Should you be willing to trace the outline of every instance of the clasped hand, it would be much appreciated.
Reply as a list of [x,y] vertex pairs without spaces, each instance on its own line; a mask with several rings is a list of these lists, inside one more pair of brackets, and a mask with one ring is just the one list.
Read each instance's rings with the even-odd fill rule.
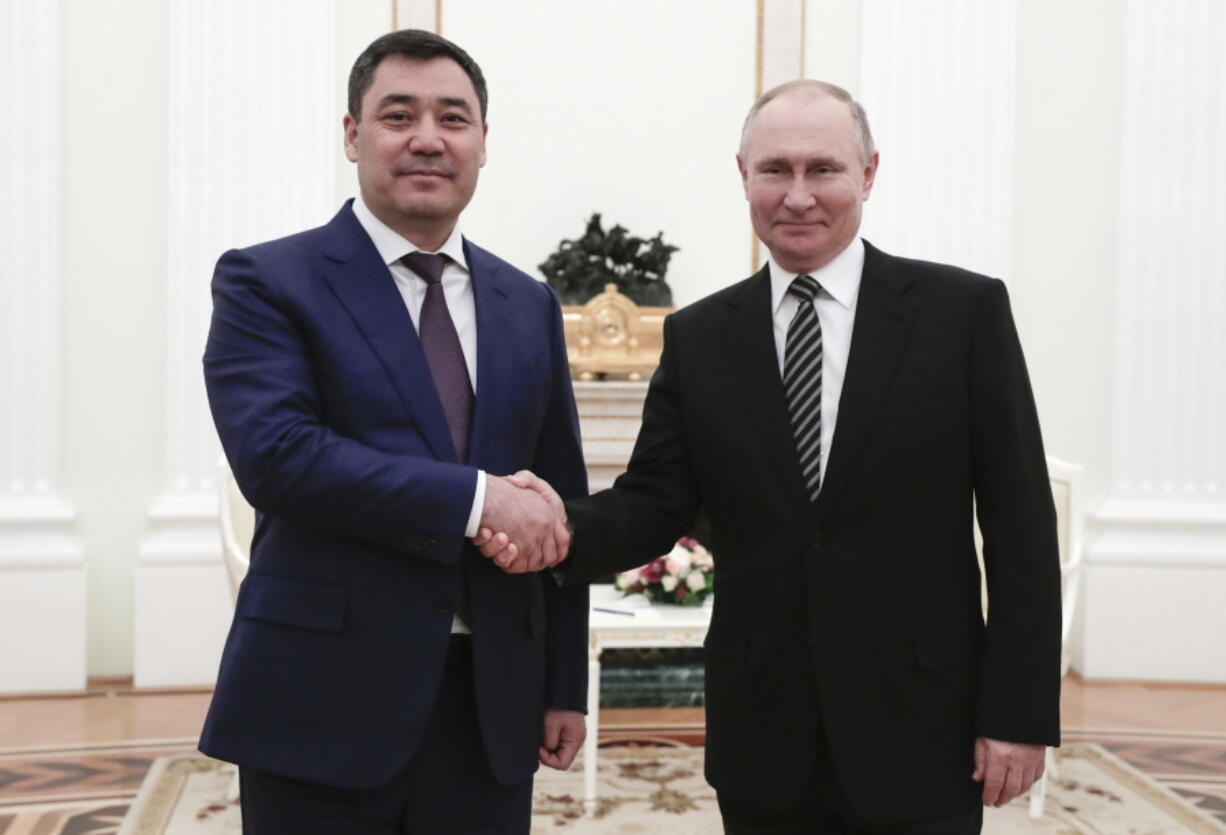
[[486,557],[490,557],[504,571],[515,574],[540,571],[558,564],[566,557],[571,539],[561,498],[546,482],[526,469],[511,476],[501,477],[487,476],[485,502],[477,536],[472,541]]

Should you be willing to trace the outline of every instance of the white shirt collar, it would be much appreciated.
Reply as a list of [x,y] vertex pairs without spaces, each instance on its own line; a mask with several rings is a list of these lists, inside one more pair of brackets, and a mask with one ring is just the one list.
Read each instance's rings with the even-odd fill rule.
[[[857,298],[863,269],[865,254],[863,241],[857,236],[847,247],[825,266],[809,273],[833,299],[848,310],[853,310]],[[800,274],[787,271],[777,264],[772,255],[768,259],[771,284],[772,315],[777,314],[792,282]]]
[[[398,261],[404,256],[413,252],[424,251],[379,220],[358,195],[354,200],[352,208],[358,221],[370,237],[385,264],[390,266]],[[437,252],[448,256],[454,264],[468,272],[468,267],[464,253],[462,232],[457,222],[450,235]]]

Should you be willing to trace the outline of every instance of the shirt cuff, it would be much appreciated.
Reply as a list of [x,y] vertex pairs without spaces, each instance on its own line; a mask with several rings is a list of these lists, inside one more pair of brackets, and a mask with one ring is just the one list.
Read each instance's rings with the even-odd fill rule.
[[477,535],[483,513],[486,487],[486,472],[478,469],[474,498],[465,533],[466,538],[471,539]]

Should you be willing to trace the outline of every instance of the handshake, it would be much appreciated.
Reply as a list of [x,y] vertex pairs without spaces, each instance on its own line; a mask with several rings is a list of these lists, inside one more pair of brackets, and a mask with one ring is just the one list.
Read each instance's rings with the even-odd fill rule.
[[484,556],[489,557],[506,572],[514,574],[539,571],[555,566],[566,557],[571,539],[566,513],[561,498],[548,483],[529,471],[523,470],[505,478],[487,475],[485,499],[478,533],[472,540]]

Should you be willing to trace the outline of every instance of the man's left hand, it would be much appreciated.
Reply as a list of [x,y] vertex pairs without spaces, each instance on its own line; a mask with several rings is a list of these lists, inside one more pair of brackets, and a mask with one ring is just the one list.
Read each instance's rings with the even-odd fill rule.
[[1029,789],[1044,772],[1045,762],[1045,746],[1001,741],[980,737],[975,742],[974,756],[975,768],[972,779],[983,784],[982,802],[986,806],[1001,807]]
[[543,765],[559,770],[568,770],[586,737],[585,715],[577,711],[557,709],[550,709],[545,712],[543,743],[539,750],[539,759]]

